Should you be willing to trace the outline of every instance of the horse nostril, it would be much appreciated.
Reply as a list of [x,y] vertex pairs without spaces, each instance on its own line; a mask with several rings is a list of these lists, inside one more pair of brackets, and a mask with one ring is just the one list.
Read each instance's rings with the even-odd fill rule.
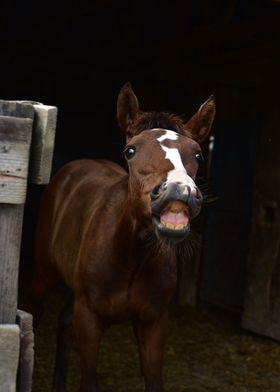
[[191,187],[187,185],[186,184],[187,193],[188,197],[190,197],[192,192]]
[[185,188],[186,188],[187,192],[186,192],[188,200],[191,199],[198,201],[199,201],[203,198],[202,197],[200,190],[196,187],[191,188],[191,187],[187,185]]
[[199,188],[196,187],[195,189],[195,193],[194,196],[197,201],[201,201],[203,198],[203,197],[199,189]]

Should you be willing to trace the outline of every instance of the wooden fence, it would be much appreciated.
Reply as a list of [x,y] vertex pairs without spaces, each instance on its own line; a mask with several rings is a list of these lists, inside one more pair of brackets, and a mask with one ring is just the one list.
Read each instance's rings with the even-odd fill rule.
[[0,391],[7,392],[30,392],[32,387],[33,359],[33,347],[34,341],[31,315],[17,309],[18,283],[18,276],[23,216],[28,181],[39,184],[45,184],[49,182],[52,162],[57,115],[57,108],[30,101],[8,101],[0,100],[0,272]]

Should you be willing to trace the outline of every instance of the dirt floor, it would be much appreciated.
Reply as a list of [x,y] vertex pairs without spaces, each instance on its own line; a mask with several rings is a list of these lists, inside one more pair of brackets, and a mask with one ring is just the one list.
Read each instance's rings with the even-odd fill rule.
[[[179,309],[171,308],[170,331],[167,346],[164,373],[166,392],[204,392],[208,391],[227,392],[280,392],[280,343],[275,341],[254,335],[241,329],[239,317],[215,308],[202,306],[198,308],[184,307]],[[143,391],[143,383],[138,366],[138,357],[130,325],[118,325],[112,327],[108,332],[103,341],[100,354],[99,371],[100,384],[104,392],[137,392]],[[54,357],[56,320],[60,306],[64,300],[64,291],[59,291],[50,295],[45,313],[35,339],[35,363],[33,387],[32,392],[50,392]],[[76,350],[73,350],[71,361],[68,388],[68,392],[77,392],[79,379],[79,366]]]

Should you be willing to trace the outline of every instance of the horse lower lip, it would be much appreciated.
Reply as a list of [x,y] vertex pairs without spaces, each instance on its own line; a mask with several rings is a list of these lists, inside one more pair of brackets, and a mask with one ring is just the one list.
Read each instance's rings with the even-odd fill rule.
[[172,228],[165,225],[161,223],[159,219],[157,217],[153,217],[153,221],[157,231],[158,235],[166,238],[181,240],[183,239],[189,234],[190,230],[190,225],[188,222],[188,225],[184,225],[183,227],[177,227]]
[[164,227],[165,227],[171,230],[182,230],[186,227],[188,226],[188,220],[186,223],[182,223],[174,224],[169,222],[165,222],[161,220],[160,223],[161,226]]

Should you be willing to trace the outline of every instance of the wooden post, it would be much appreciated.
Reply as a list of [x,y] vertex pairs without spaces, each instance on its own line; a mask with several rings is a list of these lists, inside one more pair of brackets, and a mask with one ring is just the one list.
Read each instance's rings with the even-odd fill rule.
[[20,251],[23,210],[26,194],[28,170],[29,154],[31,140],[32,124],[32,119],[7,117],[0,116],[0,223],[0,268],[1,272],[0,277],[0,324],[15,323],[17,306],[18,268]]
[[31,104],[34,109],[34,120],[32,136],[32,140],[30,158],[30,164],[29,181],[36,184],[45,184],[49,183],[51,172],[55,138],[55,134],[57,119],[57,107],[43,104],[38,102],[30,101],[13,101],[16,103]]
[[32,380],[34,360],[34,344],[33,321],[33,317],[29,314],[18,309],[17,314],[17,323],[20,328],[20,350],[19,365],[17,377],[17,388],[18,392],[30,392],[32,388]]
[[0,306],[0,391],[15,392],[20,348],[20,329],[16,322],[18,283],[18,273],[24,205],[26,195],[29,161],[29,156],[32,132],[34,110],[31,104],[25,105],[7,101],[0,101],[0,223]]
[[37,184],[45,184],[49,181],[52,163],[57,112],[57,108],[29,101],[6,101],[0,100],[0,272],[0,392],[31,392],[33,367],[33,349],[34,341],[32,321],[32,316],[17,309],[18,283],[18,275],[23,217],[28,179]]
[[47,184],[50,180],[54,147],[56,125],[57,119],[57,108],[53,106],[38,104],[34,104],[35,114],[31,148],[30,167],[31,168],[29,178],[30,181],[37,184]]
[[20,333],[19,326],[15,324],[2,324],[0,327],[0,388],[1,392],[16,392],[16,384],[18,364],[19,352],[20,341],[19,336]]

